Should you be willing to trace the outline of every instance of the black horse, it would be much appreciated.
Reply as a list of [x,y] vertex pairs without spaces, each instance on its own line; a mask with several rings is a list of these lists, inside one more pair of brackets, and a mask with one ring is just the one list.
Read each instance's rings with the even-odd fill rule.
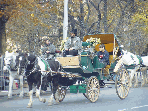
[[[67,77],[62,77],[61,73],[60,73],[62,70],[62,68],[58,61],[54,60],[46,60],[46,61],[41,59],[40,57],[36,57],[36,56],[32,54],[28,54],[28,55],[23,57],[23,59],[19,62],[26,62],[21,64],[25,64],[26,69],[25,72],[26,77],[27,75],[27,80],[29,88],[30,102],[29,100],[28,107],[30,107],[32,106],[32,102],[33,92],[32,87],[33,83],[37,85],[36,96],[40,98],[38,99],[43,102],[47,101],[46,100],[40,97],[40,91],[41,89],[46,91],[49,84],[51,85],[52,94],[48,102],[50,103],[47,105],[52,105],[53,100],[53,96],[55,98],[57,103],[61,102],[60,101],[58,96],[55,96],[58,88],[60,87],[58,86],[69,86],[75,83],[77,79],[78,78],[70,79]],[[41,68],[43,64],[41,64],[41,62],[46,64],[48,66],[47,70],[44,71],[47,73],[42,73],[44,72]]]
[[[19,71],[20,72],[21,72],[23,67],[25,67],[25,75],[27,78],[27,80],[29,88],[29,92],[30,100],[27,107],[32,107],[33,99],[33,84],[36,85],[36,97],[38,97],[41,102],[45,103],[46,101],[46,99],[40,97],[41,84],[42,74],[40,70],[40,68],[38,64],[38,59],[35,55],[31,54],[27,54],[21,53],[19,55],[19,60],[17,57],[17,63],[20,63],[21,65]],[[20,58],[21,56],[21,60]]]

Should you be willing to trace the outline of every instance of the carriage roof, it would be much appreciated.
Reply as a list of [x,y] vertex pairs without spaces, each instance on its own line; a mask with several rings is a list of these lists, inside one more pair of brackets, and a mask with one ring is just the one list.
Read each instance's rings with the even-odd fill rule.
[[[100,38],[101,44],[102,44],[104,44],[106,48],[106,49],[108,52],[112,52],[113,51],[113,47],[118,47],[119,45],[115,35],[113,34],[97,34],[93,35],[88,35],[84,36],[83,41],[84,42],[86,42],[86,40],[92,38],[90,37],[95,38]],[[98,44],[95,46],[95,50],[98,51],[99,51],[99,47],[98,47],[100,44]]]

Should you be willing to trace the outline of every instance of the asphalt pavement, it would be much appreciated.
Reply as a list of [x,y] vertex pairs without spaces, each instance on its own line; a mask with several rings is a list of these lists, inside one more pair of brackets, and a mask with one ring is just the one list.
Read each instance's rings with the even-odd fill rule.
[[[8,90],[4,90],[0,90],[0,97],[3,97],[8,95]],[[20,91],[20,88],[16,89],[11,90],[14,92],[12,92],[12,96],[17,95],[19,95]],[[105,80],[104,83],[105,81],[106,85],[105,87],[109,87],[110,89],[110,84],[114,84],[114,81],[109,81]],[[40,93],[42,94],[46,94],[51,93],[51,90],[48,86],[47,91],[44,91]],[[27,96],[29,91],[28,87],[24,87],[26,88],[23,88],[24,92],[24,96],[25,94]],[[33,90],[35,94],[35,87]],[[8,85],[7,88],[8,89]]]

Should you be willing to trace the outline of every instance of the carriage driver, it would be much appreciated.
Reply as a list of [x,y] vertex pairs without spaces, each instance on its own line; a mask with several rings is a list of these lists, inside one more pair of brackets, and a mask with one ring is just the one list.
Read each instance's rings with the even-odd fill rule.
[[70,55],[77,56],[79,53],[80,55],[80,52],[82,48],[82,43],[79,37],[77,37],[77,29],[74,29],[71,33],[71,37],[68,38],[64,46],[65,51],[64,49],[63,53],[63,57],[66,57],[66,55]]
[[43,36],[45,37],[42,37],[43,43],[43,45],[41,45],[41,52],[43,57],[48,59],[52,59],[55,53],[55,46],[52,44],[47,36]]

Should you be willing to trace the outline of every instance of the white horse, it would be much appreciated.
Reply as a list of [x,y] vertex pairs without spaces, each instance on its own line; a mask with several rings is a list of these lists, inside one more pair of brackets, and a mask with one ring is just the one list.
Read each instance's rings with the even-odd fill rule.
[[[121,58],[116,65],[114,69],[114,72],[117,72],[121,67],[126,65],[127,67],[127,69],[130,73],[130,87],[132,87],[132,80],[135,74],[139,71],[147,70],[148,66],[148,56],[141,57],[133,54],[133,53],[128,52],[123,50],[123,55],[121,55]],[[132,69],[128,69],[128,66],[130,66],[132,65],[135,67]],[[136,78],[136,82],[135,86],[137,86],[138,82],[137,77]],[[145,76],[145,74],[142,75]],[[145,79],[142,80],[145,81]],[[145,82],[142,83],[145,84]]]
[[5,52],[5,56],[4,60],[5,66],[3,68],[4,71],[8,70],[9,72],[9,85],[8,98],[12,98],[12,91],[13,83],[14,79],[20,79],[20,85],[21,91],[19,96],[22,97],[23,97],[24,94],[23,89],[23,75],[19,75],[17,70],[16,61],[16,57],[20,54],[16,53],[13,53],[15,52],[10,53],[7,51]]

